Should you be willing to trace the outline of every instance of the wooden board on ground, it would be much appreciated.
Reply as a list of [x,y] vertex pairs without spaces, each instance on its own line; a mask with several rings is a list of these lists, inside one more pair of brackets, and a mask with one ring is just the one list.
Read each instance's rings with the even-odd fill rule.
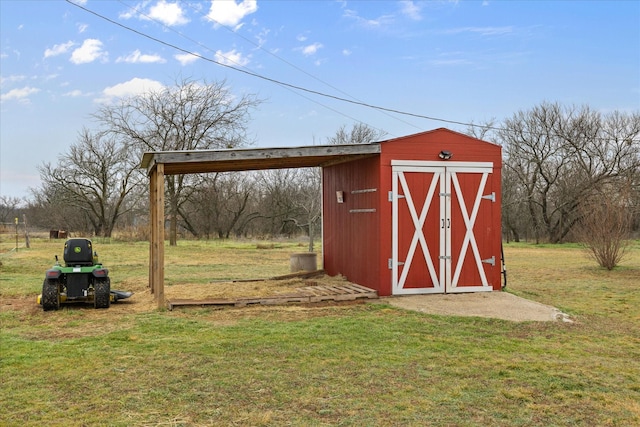
[[[325,275],[315,280],[295,282],[299,285],[308,285],[296,288],[288,288],[289,292],[270,295],[223,297],[196,299],[188,299],[172,298],[167,301],[169,310],[181,306],[228,306],[245,307],[251,305],[278,305],[295,303],[300,304],[314,303],[328,301],[351,301],[363,298],[373,299],[378,298],[377,292],[369,288],[348,282],[342,278],[331,278]],[[313,277],[317,277],[323,273],[311,272]]]

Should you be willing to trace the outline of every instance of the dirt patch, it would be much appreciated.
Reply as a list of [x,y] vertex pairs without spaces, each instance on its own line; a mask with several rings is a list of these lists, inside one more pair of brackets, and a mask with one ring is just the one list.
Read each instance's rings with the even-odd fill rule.
[[[331,277],[324,274],[310,279],[294,278],[282,280],[271,279],[248,281],[224,281],[201,284],[182,284],[165,286],[165,299],[233,299],[243,297],[266,297],[292,293],[298,288],[311,286],[334,285],[349,283],[344,277],[339,276]],[[117,288],[123,291],[133,291],[134,293],[130,298],[113,303],[108,310],[92,310],[92,304],[63,304],[61,308],[77,309],[92,317],[111,316],[118,314],[149,312],[156,309],[157,305],[148,287],[141,283],[120,283]],[[0,311],[17,311],[29,315],[42,313],[42,308],[36,302],[36,296],[0,296]]]
[[[522,298],[506,292],[483,292],[479,293],[418,295],[386,297],[375,300],[366,300],[375,303],[385,303],[395,307],[429,314],[484,317],[516,321],[571,321],[568,317],[556,308]],[[183,298],[195,299],[253,297],[264,297],[290,293],[301,287],[320,285],[336,285],[348,283],[344,277],[332,277],[324,275],[310,279],[266,280],[239,282],[214,282],[206,284],[193,284],[165,286],[165,296],[167,300]],[[139,284],[131,286],[118,286],[124,290],[131,290],[135,292],[132,297],[114,304],[107,310],[83,310],[79,307],[84,316],[101,320],[112,318],[113,314],[120,315],[153,311],[157,306],[149,289]],[[8,310],[21,312],[25,317],[40,317],[41,307],[35,303],[35,297],[0,297],[0,311]],[[274,306],[263,310],[280,309]],[[314,309],[314,307],[299,308],[303,310]]]
[[349,283],[344,277],[340,276],[333,277],[325,275],[319,275],[319,276],[307,279],[303,278],[275,279],[236,281],[220,281],[203,284],[181,284],[164,287],[166,300],[177,299],[231,299],[245,297],[267,297],[293,293],[299,288],[311,286],[332,285],[336,286]]
[[519,322],[526,321],[561,321],[570,322],[569,317],[553,307],[519,297],[506,292],[480,292],[478,293],[450,294],[416,295],[398,296],[382,298],[378,301],[400,308],[422,312],[430,314],[483,317],[500,319]]

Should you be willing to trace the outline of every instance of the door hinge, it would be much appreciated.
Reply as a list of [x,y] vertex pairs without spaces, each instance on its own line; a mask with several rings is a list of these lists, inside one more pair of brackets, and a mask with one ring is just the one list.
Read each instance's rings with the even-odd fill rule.
[[[389,191],[388,194],[388,201],[391,202],[393,201],[393,197],[394,197],[393,191]],[[398,194],[397,197],[398,199],[405,198],[405,196],[403,195]]]
[[441,197],[450,197],[451,195],[451,193],[444,192],[440,192],[439,195]]
[[451,259],[451,256],[443,255],[442,255],[438,257],[440,258],[438,259],[443,259],[448,260],[446,259]]
[[[390,258],[388,260],[388,269],[392,269],[393,267],[393,260],[394,259]],[[400,266],[404,265],[406,263],[402,262],[398,262],[397,265]]]
[[496,201],[495,192],[490,193],[492,194],[484,195],[483,194],[482,199],[486,199],[491,201],[494,202]]
[[482,263],[486,263],[492,265],[490,266],[495,266],[495,256],[493,256],[490,258],[481,260]]

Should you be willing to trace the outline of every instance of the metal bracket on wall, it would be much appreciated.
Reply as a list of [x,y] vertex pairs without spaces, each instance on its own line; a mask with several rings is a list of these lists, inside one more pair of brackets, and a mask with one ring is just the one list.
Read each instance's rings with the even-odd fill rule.
[[[388,194],[388,201],[391,202],[393,201],[393,195],[394,197],[393,191],[389,191]],[[398,194],[397,197],[398,199],[405,198],[405,196],[403,195]]]
[[483,194],[482,199],[486,199],[491,201],[494,202],[496,201],[495,192],[490,193],[492,194],[484,195]]
[[495,266],[495,256],[493,256],[490,258],[481,260],[482,263],[486,263],[492,265],[490,266]]
[[[388,260],[388,269],[392,269],[393,267],[393,260],[394,259],[390,258]],[[398,262],[397,265],[400,266],[404,265],[406,263],[402,262]]]

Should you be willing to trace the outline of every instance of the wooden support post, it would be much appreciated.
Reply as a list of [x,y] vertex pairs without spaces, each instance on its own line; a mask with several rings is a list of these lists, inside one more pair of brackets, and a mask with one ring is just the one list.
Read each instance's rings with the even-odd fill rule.
[[157,188],[156,192],[158,200],[157,207],[158,239],[157,238],[158,252],[157,256],[158,260],[158,270],[157,274],[158,278],[157,283],[157,298],[158,308],[162,308],[165,307],[164,285],[164,254],[165,226],[164,194],[164,164],[159,164],[157,167]]
[[157,179],[154,168],[149,173],[149,204],[150,208],[149,231],[149,278],[148,285],[152,294],[155,293],[154,283],[155,260],[154,242],[155,244],[155,231],[157,210],[156,209],[156,196],[155,194],[157,186]]
[[164,165],[160,163],[155,166],[151,172],[150,179],[151,222],[150,251],[150,284],[152,292],[159,309],[165,306],[164,290],[164,197]]
[[149,174],[149,286],[152,294],[154,293],[153,282],[153,275],[155,270],[154,266],[155,256],[155,252],[153,249],[153,245],[157,239],[155,234],[156,230],[156,186],[158,185],[155,170],[152,169]]

